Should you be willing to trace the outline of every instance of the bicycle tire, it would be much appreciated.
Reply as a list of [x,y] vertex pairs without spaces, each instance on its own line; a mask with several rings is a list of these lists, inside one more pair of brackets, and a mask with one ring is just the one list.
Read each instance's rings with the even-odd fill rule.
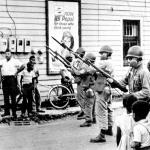
[[71,94],[70,90],[66,87],[62,85],[59,85],[55,86],[51,89],[49,91],[49,95],[48,93],[49,100],[52,106],[57,109],[63,109],[67,107],[71,98],[71,96],[68,96]]

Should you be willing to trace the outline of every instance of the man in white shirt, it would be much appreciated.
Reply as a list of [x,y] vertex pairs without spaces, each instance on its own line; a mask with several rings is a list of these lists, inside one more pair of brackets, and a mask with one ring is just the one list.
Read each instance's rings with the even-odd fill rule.
[[[6,59],[1,60],[0,63],[2,79],[2,87],[4,98],[4,114],[1,116],[5,116],[10,115],[10,107],[12,110],[12,115],[15,119],[17,117],[16,112],[16,103],[17,87],[17,76],[16,78],[17,73],[17,69],[20,68],[21,64],[19,61],[19,60],[13,58],[12,55],[11,51],[8,48],[5,52],[5,57]],[[11,102],[10,104],[9,95],[11,98]]]

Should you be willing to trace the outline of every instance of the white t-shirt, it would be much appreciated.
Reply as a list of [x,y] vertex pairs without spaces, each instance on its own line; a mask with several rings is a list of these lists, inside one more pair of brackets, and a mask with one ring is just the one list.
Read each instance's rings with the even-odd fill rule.
[[[39,73],[39,70],[36,64],[35,66],[34,64],[33,69],[34,72],[36,76],[37,72]],[[27,69],[27,64],[25,64],[25,69]]]
[[14,59],[13,57],[8,61],[5,59],[4,59],[0,61],[0,66],[2,67],[1,70],[3,76],[8,76],[15,75],[15,73],[16,73],[18,68],[22,65],[20,61],[16,59]]
[[32,83],[32,80],[35,76],[36,78],[35,73],[36,72],[32,71],[28,72],[27,69],[24,69],[22,73],[23,78],[22,83],[24,84],[28,84]]
[[116,126],[119,127],[120,127],[121,131],[121,137],[119,145],[118,144],[117,150],[130,150],[132,149],[130,145],[130,144],[132,140],[132,130],[135,123],[132,117],[132,114],[128,114],[124,112],[124,114],[117,117],[115,121]]
[[144,147],[150,146],[150,122],[149,124],[148,120],[144,119],[142,120],[141,120],[138,122],[136,124],[133,129],[133,136],[134,134],[133,139],[133,141],[138,142],[142,143],[141,144],[141,148]]
[[132,114],[127,114],[125,111],[124,113],[116,118],[115,122],[116,126],[120,127],[120,128],[122,132],[122,134],[126,134],[128,131],[128,133],[131,132],[133,127],[135,123],[132,117]]

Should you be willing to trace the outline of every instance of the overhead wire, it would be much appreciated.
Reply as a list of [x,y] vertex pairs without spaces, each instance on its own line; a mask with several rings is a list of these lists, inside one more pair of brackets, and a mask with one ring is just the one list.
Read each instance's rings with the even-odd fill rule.
[[8,0],[6,0],[6,11],[8,14],[14,25],[14,30],[15,34],[14,34],[16,38],[16,24],[10,13],[8,9]]

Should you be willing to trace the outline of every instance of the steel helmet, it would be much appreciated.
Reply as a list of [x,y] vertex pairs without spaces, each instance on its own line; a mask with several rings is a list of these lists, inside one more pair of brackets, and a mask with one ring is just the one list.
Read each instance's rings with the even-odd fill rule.
[[85,50],[81,47],[79,47],[76,51],[76,53],[81,54],[85,55],[83,54],[85,54]]
[[143,54],[142,49],[141,51],[141,47],[136,45],[137,46],[133,46],[129,48],[126,58],[130,57],[141,58],[142,58]]
[[105,46],[102,46],[99,52],[99,53],[106,52],[112,54],[113,51],[111,47],[107,45],[103,45]]
[[87,53],[85,57],[85,60],[89,60],[90,62],[94,62],[96,60],[96,56],[92,53]]

